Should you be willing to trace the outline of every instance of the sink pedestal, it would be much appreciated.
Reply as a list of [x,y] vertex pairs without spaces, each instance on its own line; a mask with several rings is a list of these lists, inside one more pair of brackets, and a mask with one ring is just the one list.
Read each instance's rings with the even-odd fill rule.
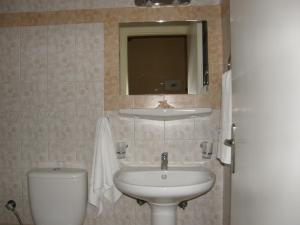
[[151,204],[151,209],[152,225],[176,225],[177,215],[177,204]]

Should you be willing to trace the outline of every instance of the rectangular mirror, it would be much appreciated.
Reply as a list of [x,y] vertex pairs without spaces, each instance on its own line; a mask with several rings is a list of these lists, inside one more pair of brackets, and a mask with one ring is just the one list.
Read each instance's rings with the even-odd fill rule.
[[207,21],[182,21],[178,22],[146,22],[120,23],[120,92],[124,95],[166,94],[201,94],[203,87],[208,86],[208,77],[209,73],[208,66],[207,25]]

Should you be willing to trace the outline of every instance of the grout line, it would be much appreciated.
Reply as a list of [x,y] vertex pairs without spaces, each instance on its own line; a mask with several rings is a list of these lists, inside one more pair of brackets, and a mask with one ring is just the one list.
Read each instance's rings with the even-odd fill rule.
[[49,77],[49,59],[48,61],[49,55],[49,25],[45,26],[46,30],[46,91],[47,89],[46,98],[46,109],[48,113],[47,120],[47,160],[48,162],[50,158],[50,154],[49,150],[50,148],[49,137],[49,120],[50,122],[49,113],[49,81],[48,83]]
[[136,139],[135,135],[136,127],[136,121],[134,117],[133,120],[133,143],[135,147],[136,143]]
[[21,81],[21,50],[22,46],[21,39],[21,27],[18,27],[19,42],[19,76],[18,80]]
[[[75,60],[74,60],[76,64],[75,66],[74,64],[75,68],[75,76],[77,76],[77,79],[78,79],[78,72],[77,68],[78,70],[77,64],[78,66],[78,25],[76,24],[74,24],[70,27],[73,28],[73,32],[75,33],[73,33],[75,40]],[[79,95],[75,94],[75,110],[76,118],[78,115],[78,96]],[[77,83],[72,82],[75,93],[77,92],[76,89],[78,88],[76,84]],[[76,81],[78,81],[79,84],[79,80]],[[76,80],[76,78],[74,79]],[[74,74],[73,75],[74,77]]]
[[193,139],[196,139],[196,120],[197,119],[193,118],[193,127],[194,125],[193,132]]

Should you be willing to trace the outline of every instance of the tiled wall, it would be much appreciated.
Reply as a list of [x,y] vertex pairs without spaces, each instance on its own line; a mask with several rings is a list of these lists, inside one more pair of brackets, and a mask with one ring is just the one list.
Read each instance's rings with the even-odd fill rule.
[[0,175],[0,223],[8,222],[17,223],[16,219],[4,208],[4,203],[9,199],[16,199],[23,219],[27,223],[31,223],[27,197],[26,173],[30,168],[38,166],[53,166],[61,164],[67,166],[84,166],[90,164],[93,150],[95,123],[96,119],[103,114],[103,24],[78,24],[72,25],[0,28]]
[[169,163],[174,164],[195,163],[203,161],[200,146],[200,142],[207,141],[214,143],[214,152],[216,152],[219,124],[219,111],[215,109],[209,117],[201,117],[193,119],[186,119],[170,121],[159,121],[143,119],[136,119],[123,117],[118,115],[118,112],[107,111],[106,113],[110,120],[115,138],[117,142],[127,142],[129,145],[128,154],[125,161],[129,163],[149,163],[159,165],[161,153],[167,151],[169,154]]
[[[177,107],[205,107],[209,106],[215,109],[220,108],[220,87],[221,75],[223,71],[223,37],[222,28],[221,5],[214,6],[186,6],[182,7],[134,8],[119,8],[75,11],[64,11],[36,13],[32,13],[0,14],[0,26],[20,26],[59,24],[100,22],[104,24],[105,36],[104,34],[105,46],[104,51],[105,73],[104,86],[106,87],[104,91],[104,100],[105,110],[116,110],[120,108],[137,107],[153,107],[153,102],[157,103],[156,99],[164,98]],[[207,92],[203,95],[173,95],[157,96],[153,95],[149,96],[123,96],[119,95],[119,23],[124,22],[134,22],[157,21],[160,20],[172,21],[191,20],[206,20],[208,24],[209,77],[210,84]]]
[[[65,166],[90,168],[93,149],[95,124],[96,119],[103,114],[103,97],[105,103],[105,107],[112,123],[116,141],[126,141],[130,144],[127,162],[159,163],[160,151],[169,151],[171,163],[188,163],[202,160],[199,145],[202,140],[215,141],[218,126],[219,88],[223,62],[221,11],[219,6],[209,7],[167,7],[152,9],[145,8],[139,9],[134,8],[52,12],[20,14],[0,14],[0,26],[14,26],[0,29],[0,167],[0,223],[16,223],[15,218],[3,208],[3,204],[10,198],[16,199],[25,223],[32,223],[29,210],[27,192],[26,173],[30,168],[38,166]],[[118,23],[132,21],[152,21],[158,19],[175,20],[198,19],[208,20],[209,37],[210,85],[208,94],[204,96],[178,95],[154,96],[119,96],[118,87]],[[214,170],[217,175],[217,183],[213,190],[208,194],[191,202],[187,210],[183,211],[179,209],[179,225],[195,224],[222,225],[223,179],[223,168],[215,159],[203,163]],[[154,107],[161,99],[166,99],[176,107],[211,106],[216,109],[211,117],[171,122],[162,122],[119,118],[115,110],[125,107]],[[97,224],[101,225],[112,224],[117,225],[150,224],[150,210],[148,204],[140,207],[132,199],[123,196],[116,206],[105,204],[104,213],[96,220],[93,208],[89,206],[86,224],[93,225]],[[92,21],[103,24],[90,24]]]
[[[217,144],[219,125],[219,110],[214,110],[210,116],[193,119],[189,119],[170,121],[158,121],[120,117],[116,111],[108,111],[105,113],[108,117],[111,124],[114,138],[116,143],[121,142],[129,143],[126,158],[122,160],[125,165],[137,164],[160,166],[160,154],[166,150],[169,154],[169,164],[173,165],[194,164],[201,164],[213,170],[217,176],[217,180],[213,189],[207,194],[190,202],[186,210],[178,209],[178,225],[221,225],[223,217],[222,211],[223,195],[223,169],[215,158]],[[93,225],[96,224],[106,224],[129,225],[136,224],[151,225],[150,212],[150,208],[147,204],[142,206],[138,206],[134,199],[123,196],[115,206],[108,203],[105,206],[104,212],[99,219],[94,219],[95,212],[89,207],[89,216],[86,223]],[[204,160],[201,153],[200,144],[203,141],[213,142],[214,150],[213,160]]]

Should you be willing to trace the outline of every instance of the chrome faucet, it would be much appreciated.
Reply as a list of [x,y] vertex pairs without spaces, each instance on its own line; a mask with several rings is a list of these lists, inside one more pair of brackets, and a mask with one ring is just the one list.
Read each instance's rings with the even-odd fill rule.
[[161,155],[161,170],[168,170],[168,152],[163,152]]

